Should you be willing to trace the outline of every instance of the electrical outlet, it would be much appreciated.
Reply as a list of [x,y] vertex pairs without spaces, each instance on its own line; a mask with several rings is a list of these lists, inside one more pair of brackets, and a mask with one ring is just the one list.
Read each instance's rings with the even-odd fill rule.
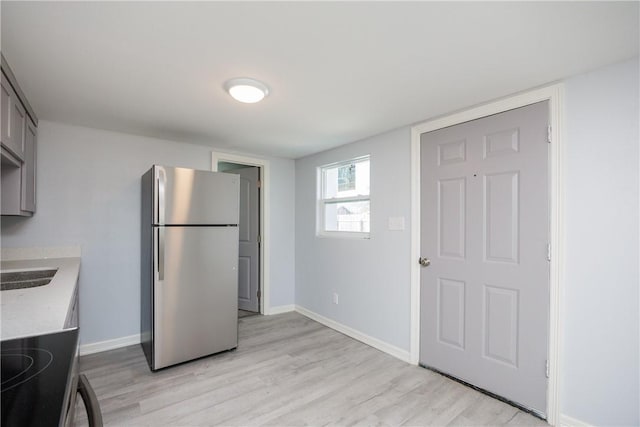
[[339,297],[338,293],[335,293],[334,291],[333,296],[333,304],[339,304]]

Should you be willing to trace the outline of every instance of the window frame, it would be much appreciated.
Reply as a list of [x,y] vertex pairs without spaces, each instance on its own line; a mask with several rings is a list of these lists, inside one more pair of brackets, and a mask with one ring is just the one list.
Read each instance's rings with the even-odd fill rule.
[[[371,169],[369,169],[369,194],[343,197],[324,198],[326,183],[326,177],[325,170],[336,168],[365,161],[369,161],[369,168],[371,168],[371,156],[368,154],[346,160],[323,165],[317,167],[317,197],[316,216],[317,220],[316,227],[316,237],[344,238],[365,239],[370,239],[372,222],[371,217]],[[325,205],[343,202],[359,202],[361,201],[368,201],[370,210],[369,215],[369,232],[349,231],[333,231],[325,229]]]

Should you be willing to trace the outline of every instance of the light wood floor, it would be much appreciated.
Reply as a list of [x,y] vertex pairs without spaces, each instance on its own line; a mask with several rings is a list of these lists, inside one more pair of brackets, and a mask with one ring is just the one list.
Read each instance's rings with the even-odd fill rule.
[[239,309],[238,312],[238,318],[241,318],[251,316],[259,315],[259,313],[243,310]]
[[[423,368],[410,365],[323,326],[297,313],[286,313],[282,315],[245,317],[239,320],[239,346],[236,350],[151,373],[139,345],[82,357],[81,369],[88,377],[100,402],[105,425],[231,425],[267,425],[288,426],[311,425],[546,425],[543,421],[506,404]],[[77,425],[86,425],[86,417],[81,402],[77,409]]]

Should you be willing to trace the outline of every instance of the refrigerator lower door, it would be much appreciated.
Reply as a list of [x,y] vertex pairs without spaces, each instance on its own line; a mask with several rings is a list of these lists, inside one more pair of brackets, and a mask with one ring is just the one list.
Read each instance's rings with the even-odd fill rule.
[[154,282],[153,370],[237,347],[237,301],[238,227],[154,227]]

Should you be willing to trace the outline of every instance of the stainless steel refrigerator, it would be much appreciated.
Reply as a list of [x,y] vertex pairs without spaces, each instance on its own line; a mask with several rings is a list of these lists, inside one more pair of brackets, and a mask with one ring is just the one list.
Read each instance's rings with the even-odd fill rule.
[[236,175],[154,165],[142,178],[141,237],[141,335],[142,347],[151,369],[154,370],[237,347],[238,261],[239,179]]

